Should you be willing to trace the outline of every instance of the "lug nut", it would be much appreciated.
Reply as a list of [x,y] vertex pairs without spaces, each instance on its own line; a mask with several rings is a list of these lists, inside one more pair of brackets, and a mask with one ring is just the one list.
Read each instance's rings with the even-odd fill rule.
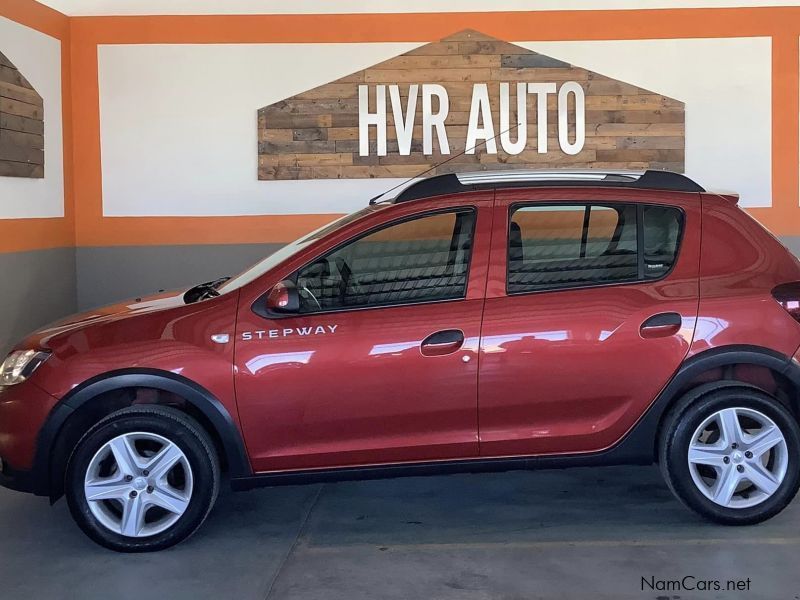
[[726,465],[727,464],[730,462],[730,458],[726,456],[724,458],[723,456],[723,461]]
[[737,465],[737,471],[741,473],[742,472],[744,471],[744,467],[741,465]]
[[748,451],[745,452],[745,457],[749,459],[753,457],[753,456],[752,452]]
[[131,497],[129,498],[134,498],[138,495],[136,491],[134,490],[135,491],[131,491],[129,496]]
[[125,481],[128,482],[132,481],[133,477],[130,475],[126,475],[125,477]]
[[150,493],[152,493],[154,489],[153,486],[148,486],[147,488],[147,492]]
[[145,477],[149,475],[149,470],[145,469],[143,472],[143,476],[145,476]]
[[732,443],[731,448],[735,450],[736,449],[738,448],[738,444],[736,443]]

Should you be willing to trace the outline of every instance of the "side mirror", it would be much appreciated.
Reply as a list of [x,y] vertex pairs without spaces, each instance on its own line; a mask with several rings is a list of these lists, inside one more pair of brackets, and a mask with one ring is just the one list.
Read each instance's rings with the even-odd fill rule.
[[269,311],[283,313],[294,313],[299,311],[300,305],[299,296],[296,285],[292,280],[284,280],[275,285],[268,294],[266,300],[266,306]]

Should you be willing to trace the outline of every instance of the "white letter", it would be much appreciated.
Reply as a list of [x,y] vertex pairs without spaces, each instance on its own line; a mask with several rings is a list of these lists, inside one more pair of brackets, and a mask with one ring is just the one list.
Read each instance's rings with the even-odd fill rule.
[[516,142],[512,143],[510,133],[512,127],[510,125],[510,94],[509,83],[500,83],[500,127],[501,131],[500,135],[501,145],[504,151],[511,155],[516,155],[521,153],[525,148],[527,141],[527,91],[525,83],[517,83],[517,119],[516,126],[512,129],[516,129]]
[[335,331],[338,326],[338,324],[336,325],[328,325],[328,329],[329,329],[331,333],[335,333]]
[[278,330],[276,329],[272,329],[274,330],[269,330],[269,338],[277,338],[278,336]]
[[384,156],[387,154],[386,131],[386,108],[385,85],[376,85],[376,113],[369,113],[368,106],[369,102],[368,85],[359,85],[359,156],[369,156],[369,125],[375,125],[377,130],[377,156]]
[[[491,112],[491,108],[489,100],[487,84],[474,84],[473,89],[467,134],[466,149],[466,154],[474,154],[476,143],[479,139],[486,141],[486,149],[489,154],[496,154],[497,152],[493,122]],[[483,126],[479,128],[478,123],[479,118],[483,121]]]
[[326,333],[324,327],[320,325],[318,326],[317,326],[314,332],[315,335],[324,334]]
[[[559,145],[564,152],[571,155],[576,155],[582,150],[585,142],[585,98],[583,89],[577,82],[569,81],[563,84],[559,90],[558,97],[558,127]],[[568,95],[571,91],[575,96],[575,142],[570,145],[569,138],[567,110],[568,112]]]
[[266,332],[263,330],[259,330],[255,332],[257,335],[259,339],[263,339],[263,336]]
[[537,149],[538,153],[547,153],[548,125],[547,111],[548,107],[547,95],[556,92],[556,83],[528,83],[528,93],[532,93],[537,94]]
[[409,93],[405,119],[403,118],[402,107],[402,102],[400,97],[398,85],[390,85],[389,89],[399,153],[401,155],[410,155],[412,138],[415,121],[416,108],[418,92],[418,84],[413,84],[409,86]]
[[[436,129],[440,153],[445,155],[450,153],[449,144],[445,128],[445,121],[449,112],[449,98],[446,89],[442,86],[438,84],[425,84],[422,86],[423,96],[422,100],[423,112],[423,154],[428,155],[433,154],[432,143],[432,128]],[[432,105],[431,98],[435,95],[439,100],[439,111],[435,114],[432,113]]]
[[252,333],[250,332],[243,332],[242,335],[242,340],[244,341],[248,341],[252,339]]
[[283,337],[285,337],[293,333],[293,329],[289,328],[284,328],[283,331]]

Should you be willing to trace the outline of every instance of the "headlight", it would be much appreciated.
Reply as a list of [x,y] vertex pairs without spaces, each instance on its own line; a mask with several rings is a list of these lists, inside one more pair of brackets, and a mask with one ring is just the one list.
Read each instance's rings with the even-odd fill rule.
[[0,387],[18,384],[24,381],[50,356],[49,352],[33,350],[22,350],[12,352],[0,365]]

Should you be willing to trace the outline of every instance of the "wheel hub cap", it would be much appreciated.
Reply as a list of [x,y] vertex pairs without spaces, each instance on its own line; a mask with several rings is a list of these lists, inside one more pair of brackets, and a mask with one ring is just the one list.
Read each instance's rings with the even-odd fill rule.
[[757,505],[771,497],[781,486],[788,468],[788,450],[784,436],[779,427],[766,415],[756,410],[742,407],[723,409],[712,414],[701,423],[693,434],[688,451],[688,460],[691,477],[698,489],[708,498],[719,505],[729,508],[745,508]]
[[84,493],[90,510],[99,523],[112,532],[128,537],[146,537],[161,533],[176,523],[188,508],[192,496],[193,484],[192,470],[187,457],[178,446],[162,436],[144,432],[134,432],[121,435],[107,442],[99,449],[90,462],[85,475]]

